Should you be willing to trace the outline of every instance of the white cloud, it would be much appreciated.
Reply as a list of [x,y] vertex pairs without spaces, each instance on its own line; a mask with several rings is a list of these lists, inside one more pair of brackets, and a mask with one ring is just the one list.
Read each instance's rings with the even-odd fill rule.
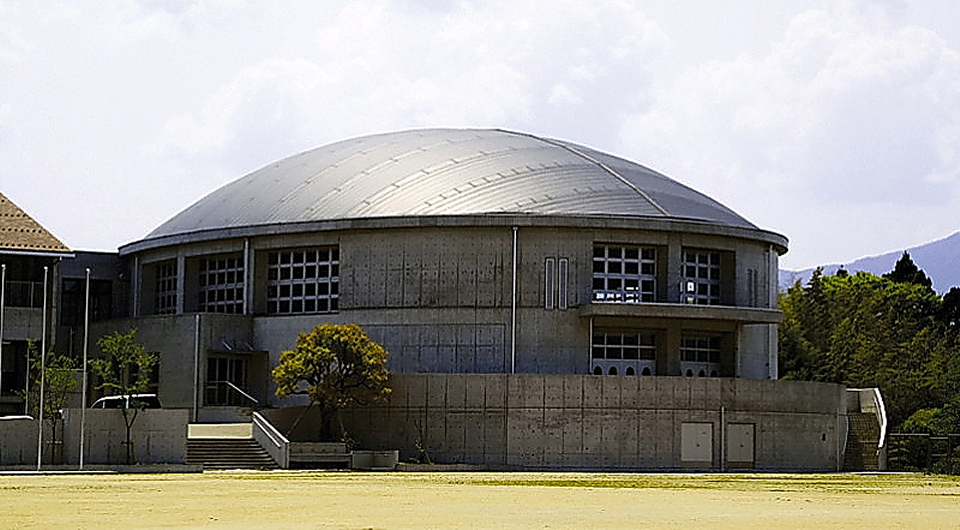
[[[956,230],[954,219],[940,219],[933,234],[918,221],[911,229],[903,226],[910,216],[919,219],[937,209],[953,207],[958,201],[958,162],[955,150],[960,111],[960,54],[933,32],[914,26],[897,26],[871,9],[867,14],[843,7],[825,11],[810,11],[796,16],[780,41],[765,55],[744,55],[735,60],[702,65],[661,89],[651,111],[637,113],[624,122],[623,141],[627,150],[644,157],[681,180],[721,200],[761,226],[796,227],[794,220],[810,224],[810,210],[827,223],[817,237],[796,239],[793,250],[805,260],[832,244],[834,253],[867,252],[865,229],[872,229],[887,236],[896,231],[915,243]],[[853,219],[860,230],[844,233],[842,227]],[[797,229],[799,235],[811,230]]]
[[[40,0],[28,3],[0,2],[0,179],[3,189],[73,246],[102,248],[135,239],[182,207],[235,177],[293,153],[351,136],[414,127],[441,126],[505,127],[572,140],[646,163],[722,201],[761,226],[781,231],[792,239],[787,266],[851,258],[919,243],[954,232],[960,203],[960,3],[852,0],[814,4],[801,0],[749,5],[733,2],[636,3],[623,0],[537,2],[532,0],[387,1],[231,0],[111,0],[81,5]],[[75,223],[76,204],[82,204],[90,222]]]
[[570,1],[547,9],[535,2],[484,4],[466,2],[448,6],[411,6],[385,2],[352,2],[331,10],[315,31],[313,45],[299,49],[296,57],[270,58],[246,67],[208,98],[202,110],[170,119],[156,146],[162,152],[217,159],[235,168],[261,155],[259,164],[325,142],[353,135],[410,127],[435,126],[498,126],[541,130],[553,135],[585,138],[602,145],[616,133],[620,113],[637,107],[649,85],[648,58],[661,55],[665,39],[655,25],[627,3],[613,2],[593,6]]

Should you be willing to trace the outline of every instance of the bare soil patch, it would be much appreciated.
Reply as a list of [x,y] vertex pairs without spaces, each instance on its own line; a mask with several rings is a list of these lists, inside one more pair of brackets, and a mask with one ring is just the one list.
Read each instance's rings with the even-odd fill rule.
[[960,478],[917,475],[733,475],[534,473],[438,473],[228,472],[195,474],[121,475],[0,475],[0,529],[97,528],[314,528],[318,529],[531,528],[572,529],[595,528],[820,528],[952,528],[960,524]]

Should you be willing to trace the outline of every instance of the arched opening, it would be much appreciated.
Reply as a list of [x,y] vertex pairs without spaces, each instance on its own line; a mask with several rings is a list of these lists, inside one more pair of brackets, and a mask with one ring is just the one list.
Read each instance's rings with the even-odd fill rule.
[[612,365],[609,369],[608,374],[611,375],[617,375],[617,368],[613,366]]
[[693,373],[692,369],[687,369],[685,375],[688,377],[693,377]]
[[649,367],[644,367],[640,375],[647,376],[651,375],[651,371]]
[[635,371],[633,367],[628,367],[626,370],[625,375],[629,376],[633,376],[635,375]]
[[705,371],[702,369],[701,369],[698,374],[698,377],[705,377]]
[[602,368],[598,366],[596,366],[593,371],[593,374],[596,375],[602,375],[603,373]]
[[718,371],[716,370],[711,370],[710,377],[719,377]]

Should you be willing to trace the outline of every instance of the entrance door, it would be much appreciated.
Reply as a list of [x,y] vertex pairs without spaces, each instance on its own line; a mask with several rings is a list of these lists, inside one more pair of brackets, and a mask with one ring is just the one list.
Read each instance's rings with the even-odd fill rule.
[[713,423],[681,423],[681,465],[685,467],[706,468],[712,467],[713,459]]
[[755,455],[755,424],[748,424],[732,423],[727,425],[728,439],[728,466],[732,468],[750,468],[754,467]]
[[247,360],[239,357],[212,356],[208,358],[207,375],[207,388],[205,404],[216,406],[248,406],[253,404],[246,394],[247,382]]

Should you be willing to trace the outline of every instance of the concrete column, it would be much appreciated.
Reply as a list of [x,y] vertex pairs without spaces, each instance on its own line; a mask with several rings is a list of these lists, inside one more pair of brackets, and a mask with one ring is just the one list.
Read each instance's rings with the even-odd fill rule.
[[177,279],[177,285],[176,289],[177,293],[177,302],[176,313],[181,314],[185,312],[185,296],[186,274],[186,261],[184,256],[181,254],[176,257]]
[[657,365],[658,369],[657,371],[658,375],[676,376],[681,375],[680,366],[680,350],[682,342],[682,329],[677,325],[671,325],[666,328],[664,335],[665,336],[664,347],[658,353]]
[[671,303],[680,303],[680,297],[681,270],[682,256],[682,241],[675,235],[671,234],[668,239],[668,246],[666,250],[664,263],[660,264],[666,270],[666,293],[667,295],[666,302]]

